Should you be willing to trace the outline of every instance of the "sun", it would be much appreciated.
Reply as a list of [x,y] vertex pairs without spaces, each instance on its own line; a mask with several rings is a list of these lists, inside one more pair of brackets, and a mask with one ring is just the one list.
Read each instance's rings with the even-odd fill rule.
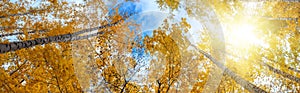
[[231,45],[235,47],[243,47],[241,48],[247,47],[251,45],[260,45],[262,43],[260,39],[258,39],[256,34],[254,33],[255,29],[255,26],[248,24],[234,24],[236,25],[232,25],[231,31],[228,31],[227,38],[228,39],[227,42]]

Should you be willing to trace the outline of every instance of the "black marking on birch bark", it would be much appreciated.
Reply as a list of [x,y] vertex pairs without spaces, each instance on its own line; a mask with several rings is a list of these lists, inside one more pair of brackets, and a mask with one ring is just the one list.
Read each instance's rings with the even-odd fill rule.
[[30,40],[32,46],[36,45],[38,43],[34,40]]
[[16,42],[17,48],[25,47],[22,45],[24,44],[20,42]]
[[0,52],[3,53],[10,50],[10,48],[8,44],[0,44]]
[[27,48],[31,46],[32,44],[32,40],[25,42],[25,48]]
[[43,43],[43,41],[42,39],[44,38],[37,38],[39,39],[35,39],[33,42],[37,43],[35,44],[38,45]]
[[12,42],[14,43],[10,43],[10,46],[11,50],[15,50],[18,49],[16,43],[17,42]]

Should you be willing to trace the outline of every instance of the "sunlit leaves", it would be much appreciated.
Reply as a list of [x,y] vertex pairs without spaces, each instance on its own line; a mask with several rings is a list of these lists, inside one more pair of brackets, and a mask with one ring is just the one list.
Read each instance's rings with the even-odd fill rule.
[[[220,3],[211,3],[217,11],[220,16],[220,20],[223,22],[225,29],[230,28],[230,26],[237,22],[241,22],[250,19],[247,24],[251,23],[253,25],[257,28],[252,32],[259,33],[264,33],[262,34],[257,34],[258,38],[265,42],[259,45],[251,46],[243,50],[227,49],[229,54],[227,63],[229,67],[233,67],[237,69],[236,71],[242,75],[249,77],[250,80],[256,80],[253,78],[266,78],[264,77],[253,77],[253,74],[261,74],[268,73],[268,75],[274,75],[274,73],[264,71],[270,69],[262,69],[265,67],[259,63],[268,62],[278,65],[272,67],[280,67],[280,71],[289,72],[286,65],[293,65],[291,64],[298,60],[293,60],[299,55],[293,56],[298,53],[294,53],[290,50],[297,51],[297,48],[293,46],[297,43],[298,38],[294,31],[297,31],[297,25],[296,21],[300,14],[294,11],[299,11],[299,3],[297,2],[243,2],[234,2],[224,1],[222,6]],[[228,11],[224,10],[225,7],[231,7]],[[272,91],[267,87],[263,86],[267,91]],[[253,70],[252,72],[245,73],[250,69]],[[233,26],[232,29],[235,29],[239,27]],[[237,56],[240,55],[239,57],[233,57],[232,54]],[[247,37],[239,37],[243,39]],[[232,35],[227,38],[232,38]],[[255,69],[251,69],[251,68],[255,67]],[[249,69],[244,69],[248,67]],[[295,75],[294,73],[290,75]],[[238,43],[242,44],[243,42]],[[247,30],[246,28],[243,30]],[[285,80],[282,81],[285,82]]]
[[[6,83],[1,84],[0,86],[7,86],[7,88],[1,88],[1,91],[12,92],[34,92],[38,91],[43,92],[80,92],[81,88],[74,73],[73,60],[72,60],[70,43],[67,42],[63,43],[49,44],[37,46],[30,48],[24,48],[20,50],[13,52],[9,53],[1,54],[2,58],[1,65],[3,65],[2,61],[6,64],[10,64],[6,70],[1,70],[5,72],[8,77],[4,77],[8,80],[4,80]],[[1,6],[1,11],[7,11],[1,14],[1,30],[1,34],[18,33],[21,34],[9,35],[13,37],[17,37],[16,41],[31,40],[37,38],[69,33],[74,31],[73,27],[75,26],[72,17],[74,12],[72,8],[76,8],[77,7],[69,6],[66,2],[50,1],[53,4],[45,4],[49,1],[38,1],[44,4],[37,4],[36,7],[29,7],[37,1],[20,1],[16,2],[4,2],[7,4]],[[62,10],[66,11],[68,12],[62,12]],[[60,14],[56,16],[55,14]],[[5,75],[4,73],[0,75]]]
[[158,6],[162,9],[166,8],[170,8],[171,10],[175,10],[179,8],[180,3],[179,2],[181,1],[177,0],[156,0],[156,2],[160,5]]
[[[33,40],[34,39],[73,33],[81,30],[109,24],[103,28],[78,35],[81,36],[96,32],[106,32],[83,40],[44,44],[28,48],[23,48],[19,50],[0,54],[0,82],[0,92],[34,92],[38,91],[43,92],[130,92],[183,92],[190,91],[196,93],[203,92],[205,86],[208,81],[213,64],[204,56],[200,54],[190,47],[191,42],[188,36],[192,27],[188,22],[188,18],[181,18],[180,22],[175,22],[172,17],[165,20],[160,20],[164,22],[159,28],[155,29],[151,35],[144,36],[141,26],[130,20],[124,21],[124,15],[118,14],[119,8],[113,9],[117,14],[106,16],[110,9],[106,5],[106,1],[98,0],[85,1],[80,4],[74,4],[67,1],[51,0],[41,1],[21,0],[16,3],[3,0],[0,5],[0,17],[1,43],[5,44],[13,41],[18,41]],[[256,36],[264,42],[262,45],[247,45],[247,48],[233,47],[228,41],[227,51],[221,51],[227,54],[226,67],[247,81],[269,92],[278,92],[275,88],[279,88],[280,92],[293,91],[299,91],[299,84],[270,69],[272,67],[288,74],[291,76],[299,77],[299,27],[299,3],[295,2],[272,2],[268,1],[259,3],[243,1],[223,1],[214,0],[205,2],[213,7],[226,31],[243,30],[250,30],[241,24],[249,25],[254,27],[253,31]],[[206,14],[204,6],[199,1],[186,0],[182,1],[176,0],[155,0],[161,9],[170,9],[170,12],[174,13],[181,9],[185,9],[189,16],[199,18]],[[247,92],[233,79],[231,75],[225,75],[220,84],[217,92]],[[201,31],[201,38],[196,39],[202,42],[196,46],[207,52],[215,51],[209,46],[214,43],[204,27]],[[253,38],[247,38],[240,33],[236,33],[238,37],[234,40],[242,40],[254,41]],[[3,38],[1,37],[11,36],[16,38]],[[116,1],[112,1],[112,5],[118,4]],[[266,62],[269,66],[261,65]],[[200,22],[206,22],[203,18]],[[118,21],[118,24],[110,24]],[[269,84],[264,83],[271,81]],[[242,43],[239,41],[237,45]],[[233,37],[229,36],[226,39]]]

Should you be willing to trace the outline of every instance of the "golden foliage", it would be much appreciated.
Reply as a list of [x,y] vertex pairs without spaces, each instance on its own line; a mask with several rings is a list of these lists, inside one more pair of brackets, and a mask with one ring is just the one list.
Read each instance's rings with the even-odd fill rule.
[[[46,38],[52,36],[75,33],[77,31],[121,21],[120,23],[100,29],[94,32],[105,32],[87,40],[83,40],[53,43],[45,44],[21,49],[16,51],[0,54],[0,92],[62,92],[127,92],[132,93],[143,92],[184,92],[189,91],[195,93],[202,92],[209,77],[212,64],[208,59],[193,50],[189,49],[191,43],[186,35],[190,32],[191,27],[186,18],[181,18],[180,22],[176,23],[165,19],[160,28],[153,30],[153,36],[144,36],[137,34],[141,30],[140,25],[130,21],[124,21],[124,16],[118,14],[118,7],[115,10],[117,14],[106,17],[109,9],[102,0],[94,0],[86,1],[82,4],[73,4],[68,2],[56,0],[51,0],[39,1],[42,3],[34,7],[32,5],[34,1],[19,0],[18,3],[2,0],[0,4],[0,31],[1,36],[0,43],[3,44],[12,43],[13,41],[1,37],[11,36],[16,37],[15,41],[20,41],[33,40],[39,38]],[[232,54],[226,60],[226,66],[242,77],[246,80],[252,83],[268,76],[274,78],[272,85],[295,92],[299,91],[298,82],[288,79],[284,76],[268,69],[260,63],[267,63],[272,67],[286,73],[291,76],[300,77],[300,74],[298,69],[299,65],[299,30],[300,22],[299,17],[300,5],[296,2],[273,2],[267,1],[256,7],[258,11],[252,14],[248,14],[248,10],[243,1],[225,1],[213,0],[206,2],[212,6],[218,15],[222,24],[228,31],[237,28],[231,25],[242,22],[249,22],[249,24],[256,24],[258,36],[269,46],[267,47],[250,46],[244,50],[232,49],[228,49],[224,52]],[[176,0],[156,0],[161,9],[165,8],[169,8],[173,11],[183,7],[190,16],[198,17],[204,14],[196,8],[205,8],[195,1],[186,0],[182,1]],[[244,89],[228,76],[224,75],[217,91],[218,92],[249,92]],[[201,33],[200,44],[197,46],[207,52],[213,51],[210,45],[211,41],[205,28]],[[133,57],[134,49],[146,50],[145,56]],[[272,87],[265,84],[256,83],[254,84],[267,91],[273,92]],[[139,57],[151,57],[150,63],[143,63]],[[137,73],[143,73],[147,79],[140,79]],[[78,36],[90,34],[91,30],[87,32]],[[143,67],[147,71],[141,71]],[[245,16],[250,16],[247,20]],[[133,29],[128,27],[133,25]],[[104,17],[109,20],[103,20]]]

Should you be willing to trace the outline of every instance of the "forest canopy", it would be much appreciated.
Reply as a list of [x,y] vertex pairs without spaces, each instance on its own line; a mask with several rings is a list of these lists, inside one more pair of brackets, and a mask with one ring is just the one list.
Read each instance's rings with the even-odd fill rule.
[[300,19],[300,1],[296,0],[264,1],[242,0],[0,0],[0,92],[11,92],[15,93],[32,92],[64,93],[69,92],[116,93],[114,92],[127,93],[161,93],[190,92],[194,93],[205,92],[249,92],[253,93],[282,92],[300,92]]

